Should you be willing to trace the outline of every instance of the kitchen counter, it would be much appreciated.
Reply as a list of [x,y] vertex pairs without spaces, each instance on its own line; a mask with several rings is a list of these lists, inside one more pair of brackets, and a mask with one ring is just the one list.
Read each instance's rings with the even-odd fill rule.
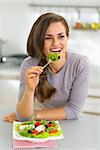
[[[84,115],[82,114],[80,118],[81,119],[75,120],[69,120],[60,121],[60,124],[63,131],[64,137],[64,139],[57,140],[57,148],[54,148],[54,150],[99,150],[100,148],[100,141],[99,143],[100,137],[100,118],[99,116],[91,115]],[[7,123],[3,122],[0,118],[0,149],[8,150],[12,150],[12,124]],[[15,111],[15,108],[13,108],[5,106],[6,107],[0,105],[0,116],[2,119],[5,115],[10,113],[11,112]],[[38,148],[38,150],[51,150],[48,148]],[[53,150],[53,148],[51,149]]]

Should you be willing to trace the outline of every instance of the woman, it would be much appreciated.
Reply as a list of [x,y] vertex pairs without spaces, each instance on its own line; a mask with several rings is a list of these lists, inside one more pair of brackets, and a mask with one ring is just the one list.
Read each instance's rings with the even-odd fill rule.
[[[11,122],[17,118],[20,121],[36,119],[36,120],[43,119],[51,120],[54,119],[60,120],[65,119],[78,119],[81,112],[87,96],[88,91],[89,69],[89,65],[87,57],[71,53],[67,51],[69,32],[69,28],[67,23],[64,18],[59,15],[52,13],[47,13],[40,16],[33,25],[33,26],[29,35],[27,43],[27,51],[29,55],[23,62],[21,66],[20,78],[20,82],[19,99],[17,106],[17,112],[5,117],[5,121]],[[54,62],[51,62],[44,70],[43,67],[48,61],[48,56],[52,51],[60,55],[60,59]]]

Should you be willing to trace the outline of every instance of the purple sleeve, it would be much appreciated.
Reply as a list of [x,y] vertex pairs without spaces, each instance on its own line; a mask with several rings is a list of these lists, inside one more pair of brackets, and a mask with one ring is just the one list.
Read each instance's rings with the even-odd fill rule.
[[25,74],[26,70],[32,66],[38,65],[37,64],[37,60],[33,58],[29,57],[25,58],[21,65],[20,70],[20,81],[19,94],[18,100],[20,100],[22,97],[25,90],[26,83],[25,82]]
[[25,90],[25,84],[26,86],[25,81],[25,74],[26,70],[30,67],[28,63],[26,62],[26,58],[22,63],[20,69],[20,81],[19,94],[18,100],[20,100],[22,97]]
[[[64,109],[66,113],[66,118],[69,119],[78,119],[79,117],[80,112],[81,112],[83,107],[88,93],[89,77],[89,63],[88,59],[84,58],[86,59],[82,58],[77,64],[77,67],[75,68],[74,64],[72,69],[73,71],[74,80],[73,81],[71,90],[69,100],[64,108]],[[77,71],[74,71],[75,70]]]

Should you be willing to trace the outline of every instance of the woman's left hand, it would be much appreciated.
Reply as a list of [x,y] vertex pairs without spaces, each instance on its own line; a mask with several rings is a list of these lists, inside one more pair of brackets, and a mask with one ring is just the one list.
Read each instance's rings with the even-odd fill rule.
[[14,112],[8,115],[3,118],[3,121],[10,123],[14,123],[12,122],[17,120],[16,113]]

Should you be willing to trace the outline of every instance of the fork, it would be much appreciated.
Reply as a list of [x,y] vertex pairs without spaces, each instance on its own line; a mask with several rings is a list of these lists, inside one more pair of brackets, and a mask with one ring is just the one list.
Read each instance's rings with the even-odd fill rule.
[[48,62],[46,63],[48,64],[46,64],[41,68],[45,69],[52,61],[50,58]]

